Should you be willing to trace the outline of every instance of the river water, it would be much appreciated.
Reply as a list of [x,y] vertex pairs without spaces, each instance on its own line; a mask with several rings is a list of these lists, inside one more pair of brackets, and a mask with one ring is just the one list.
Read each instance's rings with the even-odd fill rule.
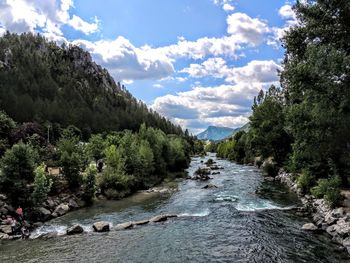
[[[218,189],[201,189],[209,182],[200,182],[189,180],[179,181],[178,191],[171,194],[142,193],[119,201],[99,201],[92,207],[72,212],[63,217],[51,221],[36,231],[34,235],[53,231],[63,234],[68,226],[78,223],[83,225],[87,233],[74,236],[60,236],[46,240],[38,239],[23,241],[0,242],[0,262],[146,262],[278,262],[347,262],[345,253],[337,252],[337,246],[331,243],[329,238],[324,235],[302,231],[301,226],[309,220],[296,215],[290,208],[300,205],[296,196],[281,185],[264,181],[259,170],[252,167],[238,165],[224,160],[219,160],[213,155],[200,158],[193,158],[189,172],[189,176],[209,158],[213,158],[225,170],[220,170],[221,174],[212,176],[210,183],[217,185]],[[122,231],[112,231],[108,233],[94,233],[91,229],[92,223],[101,220],[108,221],[114,224],[145,219],[164,213],[175,213],[181,216],[162,223],[154,223]]]

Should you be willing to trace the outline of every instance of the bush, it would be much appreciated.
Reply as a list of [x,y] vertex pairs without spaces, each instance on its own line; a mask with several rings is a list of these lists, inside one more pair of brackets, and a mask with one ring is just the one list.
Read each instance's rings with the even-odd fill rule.
[[303,171],[303,172],[297,179],[297,185],[301,192],[305,194],[310,192],[310,189],[311,187],[314,183],[315,179],[311,174],[309,171]]
[[0,186],[2,191],[8,194],[12,204],[17,205],[21,204],[22,206],[29,205],[30,197],[30,192],[27,185],[32,183],[34,179],[35,158],[36,154],[35,150],[31,146],[21,143],[15,145],[10,149],[6,151],[3,157],[0,162],[1,171],[0,178]]
[[317,186],[316,186],[311,189],[311,193],[317,198],[324,198],[328,203],[331,207],[335,207],[341,204],[343,198],[341,194],[340,188],[341,184],[341,179],[337,176],[329,179],[322,179],[318,180]]
[[92,166],[90,165],[87,170],[86,173],[85,177],[83,179],[83,197],[84,201],[88,204],[90,204],[92,203],[95,196],[96,188],[95,183],[96,185],[96,180],[97,170],[95,166]]
[[34,186],[34,190],[32,194],[32,198],[35,205],[39,205],[47,199],[47,196],[51,189],[52,184],[52,180],[46,176],[45,172],[45,168],[44,164],[42,164],[36,168],[35,173]]

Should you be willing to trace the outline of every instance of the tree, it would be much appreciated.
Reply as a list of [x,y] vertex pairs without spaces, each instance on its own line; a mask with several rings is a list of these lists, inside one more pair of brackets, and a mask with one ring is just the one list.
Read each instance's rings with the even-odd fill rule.
[[96,163],[96,167],[97,166],[97,162],[104,157],[105,143],[104,139],[103,138],[100,134],[96,135],[92,135],[87,145],[87,150],[89,154],[90,157],[93,158]]
[[30,204],[30,191],[27,185],[33,182],[34,178],[35,158],[36,153],[31,146],[21,143],[14,145],[11,149],[7,150],[1,160],[1,173],[0,178],[2,191],[8,194],[12,204],[18,205],[20,204],[24,206]]
[[58,149],[60,156],[60,164],[62,168],[63,173],[68,182],[70,188],[74,189],[80,186],[82,182],[82,177],[80,172],[84,170],[86,166],[86,156],[83,147],[79,142],[78,138],[71,130],[67,129],[63,131],[62,137],[58,143]]
[[87,204],[91,204],[92,203],[95,196],[96,188],[95,183],[96,185],[96,180],[97,170],[95,166],[91,166],[91,165],[87,168],[86,173],[86,174],[83,180],[83,198]]
[[32,194],[32,198],[35,205],[39,205],[47,199],[47,196],[51,189],[52,184],[52,180],[46,176],[45,171],[45,166],[46,165],[42,164],[36,168],[35,171],[34,186],[34,190]]
[[286,124],[287,129],[294,138],[291,166],[297,172],[304,168],[310,171],[317,179],[332,176],[340,176],[343,184],[347,184],[350,176],[350,73],[349,65],[350,61],[350,29],[349,18],[350,2],[339,0],[326,1],[322,0],[298,2],[295,7],[295,11],[300,22],[287,33],[283,41],[286,52],[281,80],[282,86],[285,91],[285,97],[287,105]]
[[0,156],[1,156],[5,153],[6,149],[10,147],[10,140],[9,140],[11,132],[16,126],[16,124],[4,111],[0,111]]

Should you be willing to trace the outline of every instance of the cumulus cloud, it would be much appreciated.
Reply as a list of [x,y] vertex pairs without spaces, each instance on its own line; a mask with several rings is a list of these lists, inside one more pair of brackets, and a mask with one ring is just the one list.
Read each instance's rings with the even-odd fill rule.
[[69,13],[69,10],[74,7],[72,0],[54,0],[46,1],[24,0],[0,0],[0,26],[12,32],[20,33],[25,32],[33,32],[36,30],[40,30],[46,34],[46,36],[51,37],[55,40],[64,37],[61,28],[64,25],[68,25],[75,29],[84,33],[89,34],[98,31],[98,22],[96,18],[94,22],[90,23],[75,15],[71,17]]
[[221,5],[224,11],[225,10],[227,12],[233,11],[235,9],[233,5],[232,4],[232,0],[213,0],[214,4],[219,5]]
[[250,109],[253,98],[263,86],[261,83],[240,83],[235,85],[223,85],[211,87],[196,87],[189,91],[184,92],[180,92],[175,95],[167,95],[162,97],[158,97],[153,103],[152,108],[158,112],[169,118],[176,123],[188,127],[191,131],[195,133],[209,125],[225,126],[230,127],[238,127],[243,125],[248,122],[248,117],[250,113]]
[[278,75],[277,73],[281,68],[277,63],[271,60],[260,61],[258,60],[254,60],[250,62],[245,66],[241,67],[228,67],[225,60],[221,58],[211,58],[200,64],[191,64],[189,67],[179,71],[183,73],[188,73],[191,77],[198,78],[206,77],[223,78],[228,82],[233,83],[270,83],[278,81]]
[[228,27],[227,32],[232,35],[238,40],[243,43],[249,43],[253,45],[257,45],[261,43],[264,35],[270,32],[268,25],[263,21],[257,18],[252,18],[244,13],[235,13],[228,16],[227,21]]

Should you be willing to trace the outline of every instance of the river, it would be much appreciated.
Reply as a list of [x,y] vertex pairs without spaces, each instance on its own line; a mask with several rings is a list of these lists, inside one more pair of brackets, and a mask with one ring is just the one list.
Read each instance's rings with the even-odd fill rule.
[[[326,235],[302,231],[301,226],[309,220],[296,215],[290,208],[301,205],[296,196],[283,186],[272,182],[265,182],[259,170],[249,166],[243,166],[223,160],[216,159],[215,154],[201,158],[193,158],[189,170],[190,175],[209,158],[213,158],[225,170],[220,170],[221,174],[212,176],[210,183],[217,185],[218,189],[201,189],[208,183],[189,180],[178,181],[178,191],[171,194],[147,193],[137,194],[119,201],[99,201],[92,207],[75,211],[47,223],[35,233],[55,231],[62,235],[68,226],[77,223],[82,224],[87,232],[81,235],[71,236],[60,236],[46,240],[38,239],[0,243],[0,262],[143,262],[284,262],[347,262],[345,253],[337,252],[337,248]],[[95,233],[90,229],[93,222],[104,220],[114,224],[145,219],[163,213],[175,213],[181,216],[162,223],[154,223],[122,231],[113,231],[106,233]]]

